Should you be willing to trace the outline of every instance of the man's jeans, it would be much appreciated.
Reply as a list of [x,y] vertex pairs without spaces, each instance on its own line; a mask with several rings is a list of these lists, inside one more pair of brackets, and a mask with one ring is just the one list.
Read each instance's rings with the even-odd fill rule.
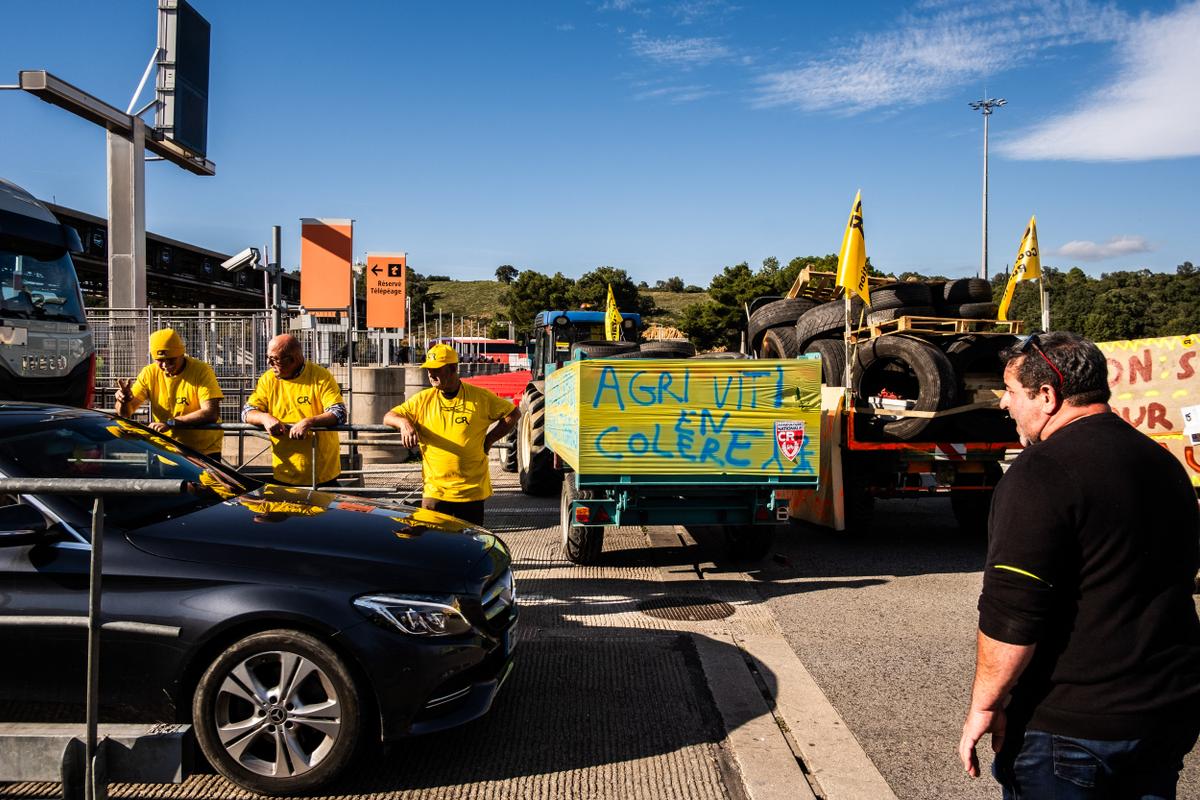
[[1116,741],[1080,739],[1031,730],[1012,732],[994,763],[993,774],[1002,785],[1004,800],[1029,800],[1045,798],[1064,800],[1134,799],[1139,800],[1174,800],[1183,758],[1195,745],[1200,727],[1198,722],[1173,726],[1141,739]]

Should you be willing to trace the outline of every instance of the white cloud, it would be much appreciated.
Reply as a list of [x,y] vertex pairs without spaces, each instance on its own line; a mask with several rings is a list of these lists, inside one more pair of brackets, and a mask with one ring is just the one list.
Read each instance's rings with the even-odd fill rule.
[[1114,236],[1106,243],[1100,244],[1090,241],[1077,240],[1069,242],[1060,247],[1050,251],[1051,255],[1082,262],[1089,262],[1149,252],[1153,249],[1143,236]]
[[661,64],[685,68],[701,66],[732,56],[732,51],[717,38],[707,37],[675,38],[677,37],[652,38],[639,31],[631,36],[631,48],[635,54]]
[[1162,16],[1139,21],[1120,45],[1121,68],[1111,85],[1094,91],[1077,109],[1048,121],[1020,137],[998,143],[997,151],[1017,159],[1118,160],[1146,160],[1200,155],[1200,92],[1197,88],[1200,71],[1200,4],[1195,2]]
[[575,24],[567,22],[569,23],[563,23],[556,25],[555,30],[562,32],[569,32],[575,30]]
[[852,115],[878,108],[920,104],[945,95],[952,89],[1003,71],[1054,47],[1116,39],[1128,26],[1126,15],[1109,6],[1097,7],[1084,0],[1007,0],[989,3],[932,2],[923,4],[883,32],[866,34],[827,57],[811,60],[794,69],[777,70],[760,75],[756,107],[792,106],[808,110],[828,110]]
[[687,85],[683,86],[667,86],[644,90],[635,95],[635,100],[663,99],[672,104],[679,104],[696,101],[720,93],[720,92],[707,85]]

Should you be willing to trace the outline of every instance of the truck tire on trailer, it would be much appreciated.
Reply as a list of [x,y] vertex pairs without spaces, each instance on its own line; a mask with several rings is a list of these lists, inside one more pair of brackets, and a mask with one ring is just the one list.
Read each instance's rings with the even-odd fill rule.
[[[1017,342],[1017,337],[1010,335],[965,335],[954,339],[947,346],[945,352],[954,370],[959,393],[963,396],[968,382],[976,383],[980,378],[987,377],[993,378],[1002,386],[1004,366],[999,353]],[[996,409],[982,409],[956,415],[950,419],[959,435],[971,441],[1000,442],[1016,442],[1018,438],[1014,423],[1007,413]]]
[[872,311],[867,314],[866,321],[868,325],[876,325],[898,319],[905,316],[928,317],[939,316],[934,306],[925,305],[923,306],[904,306]]
[[577,488],[575,474],[563,475],[561,491],[560,510],[560,523],[562,547],[564,555],[571,563],[582,565],[594,564],[602,552],[604,533],[604,526],[596,525],[574,525],[570,512],[572,501],[593,499],[593,491],[585,489],[581,490]]
[[989,281],[979,278],[968,278],[949,281],[944,285],[941,304],[945,306],[954,306],[966,303],[981,303],[990,302],[993,297],[992,289]]
[[998,305],[991,302],[980,302],[976,303],[965,303],[957,305],[942,306],[942,315],[950,318],[971,319],[996,319],[999,311]]
[[[956,382],[953,369],[945,354],[924,340],[903,335],[885,335],[859,344],[853,367],[853,385],[860,398],[882,397],[885,390],[891,397],[915,401],[912,410],[931,412],[949,408],[956,395]],[[932,421],[927,417],[897,417],[880,425],[883,434],[903,441],[915,439]]]
[[891,309],[911,306],[924,307],[932,306],[934,302],[929,286],[925,283],[909,282],[897,282],[878,286],[870,290],[871,311],[876,312]]
[[763,338],[759,354],[761,358],[768,358],[791,359],[799,354],[794,328],[779,327],[768,330]]
[[[840,338],[841,334],[845,327],[845,304],[842,299],[816,306],[803,314],[796,322],[795,329],[798,348],[803,352],[812,341],[836,335]],[[860,298],[854,297],[851,301],[851,326],[859,327],[865,306]]]
[[747,335],[752,349],[756,352],[760,349],[766,331],[782,326],[793,326],[802,315],[816,306],[815,302],[805,297],[779,300],[768,303],[757,309],[749,316]]
[[696,348],[690,341],[679,339],[681,340],[655,340],[642,343],[640,351],[644,358],[689,358],[696,355]]
[[843,341],[834,339],[819,339],[811,342],[804,351],[805,354],[818,354],[822,360],[822,383],[828,386],[844,386],[845,372],[845,345]]
[[602,341],[590,340],[577,343],[571,349],[573,354],[578,351],[589,358],[607,358],[638,351],[640,347],[637,342],[609,341]]
[[553,466],[553,453],[545,447],[544,417],[545,413],[545,398],[536,387],[530,387],[522,398],[517,440],[517,470],[521,489],[526,494],[534,496],[551,496],[557,489],[562,476]]

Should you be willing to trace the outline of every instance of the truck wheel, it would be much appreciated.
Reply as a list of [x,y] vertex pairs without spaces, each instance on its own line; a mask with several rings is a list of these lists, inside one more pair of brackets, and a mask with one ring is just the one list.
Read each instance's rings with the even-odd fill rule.
[[544,417],[545,413],[545,401],[540,391],[531,388],[522,399],[522,414],[519,420],[516,451],[519,482],[523,493],[533,496],[552,496],[557,489],[562,475],[553,467],[553,453],[545,447]]
[[518,429],[516,428],[506,434],[502,441],[507,445],[507,448],[501,450],[501,467],[503,471],[510,473],[517,472],[518,467],[517,462],[517,437]]
[[587,526],[575,525],[570,513],[571,503],[575,500],[585,500],[594,498],[593,490],[578,490],[574,475],[565,475],[562,481],[560,508],[560,523],[563,553],[570,562],[581,565],[588,565],[596,562],[602,552],[604,533],[604,526],[594,525]]
[[848,459],[843,462],[843,501],[845,530],[849,533],[864,534],[869,532],[873,521],[875,500],[870,488],[871,478],[861,465],[857,465]]
[[999,463],[987,461],[984,465],[983,483],[986,488],[961,491],[952,490],[950,494],[952,510],[960,532],[970,536],[986,537],[988,533],[988,525],[991,503],[995,486],[1003,475],[1003,471]]
[[728,555],[734,560],[745,561],[758,561],[762,559],[770,552],[774,539],[776,525],[724,525],[724,533]]

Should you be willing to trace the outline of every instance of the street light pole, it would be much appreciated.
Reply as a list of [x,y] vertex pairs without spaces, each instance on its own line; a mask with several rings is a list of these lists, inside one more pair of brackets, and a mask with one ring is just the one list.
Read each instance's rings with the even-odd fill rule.
[[1006,105],[1006,99],[1000,98],[988,98],[969,103],[971,109],[982,112],[984,119],[983,179],[982,230],[982,255],[980,276],[983,280],[988,280],[988,145],[989,119],[995,108]]

